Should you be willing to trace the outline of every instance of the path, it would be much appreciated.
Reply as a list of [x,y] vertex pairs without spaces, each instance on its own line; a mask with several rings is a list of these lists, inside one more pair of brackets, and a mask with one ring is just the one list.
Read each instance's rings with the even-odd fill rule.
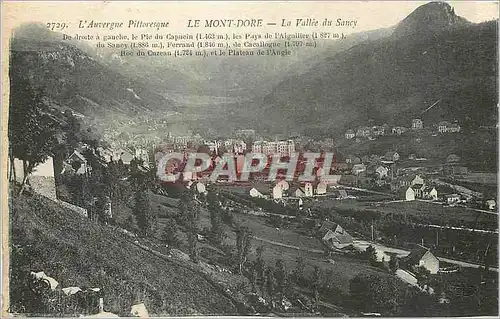
[[[399,258],[408,256],[410,253],[410,251],[402,249],[390,247],[387,247],[377,243],[372,243],[368,241],[362,240],[354,240],[354,246],[360,249],[366,249],[370,244],[377,250],[386,253],[396,254]],[[318,253],[323,254],[324,250],[315,249],[299,247],[278,242],[254,236],[253,237],[255,240],[262,241],[270,244],[293,249],[305,251],[313,253]],[[438,260],[448,263],[470,268],[478,268],[482,267],[482,265],[456,260],[451,259],[437,256]],[[498,268],[490,267],[490,270],[498,272]]]
[[[381,251],[396,254],[399,258],[404,257],[409,255],[410,251],[397,248],[389,247],[384,246],[376,243],[372,243],[368,241],[362,240],[356,240],[354,245],[360,248],[365,248],[371,245],[376,249]],[[436,256],[439,260],[448,263],[470,268],[477,268],[484,267],[481,265],[467,262],[463,261],[455,260],[443,257]],[[493,271],[498,272],[498,268],[490,267],[489,269]]]

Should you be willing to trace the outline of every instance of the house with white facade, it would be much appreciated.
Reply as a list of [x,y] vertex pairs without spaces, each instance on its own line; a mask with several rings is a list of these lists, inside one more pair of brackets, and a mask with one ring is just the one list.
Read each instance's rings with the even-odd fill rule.
[[346,131],[345,136],[346,139],[353,139],[356,135],[357,134],[353,131],[355,130],[350,129]]
[[423,122],[422,120],[417,118],[418,119],[413,119],[412,122],[412,129],[415,130],[422,129],[423,127]]

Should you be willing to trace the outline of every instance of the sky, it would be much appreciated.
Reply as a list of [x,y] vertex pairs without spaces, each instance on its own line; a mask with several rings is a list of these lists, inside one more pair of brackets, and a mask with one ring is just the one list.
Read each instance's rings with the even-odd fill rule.
[[[267,26],[254,30],[244,29],[238,30],[243,32],[252,31],[268,32],[283,31],[291,32],[302,31],[320,31],[313,28],[282,28],[280,25],[283,18],[291,19],[294,23],[297,18],[312,18],[322,21],[326,18],[335,21],[339,18],[346,20],[358,20],[355,28],[344,27],[336,30],[346,33],[357,32],[393,26],[403,19],[419,6],[429,1],[330,1],[264,2],[251,1],[217,2],[204,1],[176,2],[92,2],[3,2],[3,23],[4,31],[22,23],[36,21],[44,23],[53,22],[65,22],[69,27],[62,32],[69,34],[93,34],[94,30],[77,28],[79,20],[112,21],[122,21],[126,22],[130,19],[138,19],[146,21],[170,21],[170,28],[164,32],[174,33],[192,31],[187,26],[188,19],[199,19],[203,21],[207,19],[237,19],[248,18],[263,19],[264,23],[269,22],[276,22],[278,26]],[[450,5],[454,7],[457,14],[472,22],[480,22],[494,19],[498,19],[498,1],[447,1]],[[126,28],[119,30],[125,35],[139,30]],[[333,31],[335,27],[328,30],[320,29],[324,31]]]

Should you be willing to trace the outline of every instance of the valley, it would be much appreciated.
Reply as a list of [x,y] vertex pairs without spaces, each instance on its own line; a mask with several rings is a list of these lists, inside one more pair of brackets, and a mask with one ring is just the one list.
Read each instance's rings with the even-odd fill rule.
[[[188,19],[188,28],[205,27],[204,31],[162,33],[166,43],[143,32],[137,41],[115,30],[120,28],[168,30],[169,21],[132,19],[127,23],[80,19],[79,27],[109,31],[108,47],[90,46],[91,35],[76,34],[71,38],[34,22],[13,31],[9,54],[8,184],[9,284],[9,315],[80,317],[249,316],[398,317],[455,317],[498,316],[498,55],[498,19],[473,23],[456,14],[454,7],[442,1],[420,5],[393,26],[356,31],[365,21],[354,15],[325,12],[318,18],[305,12],[271,22],[258,18]],[[245,39],[242,45],[219,55],[218,44]],[[207,55],[200,58],[188,47],[198,43]],[[143,58],[132,52],[137,46],[149,50]],[[277,26],[267,33],[251,30],[273,24]],[[321,25],[333,28],[323,32],[309,31]],[[161,45],[179,49],[167,52]]]

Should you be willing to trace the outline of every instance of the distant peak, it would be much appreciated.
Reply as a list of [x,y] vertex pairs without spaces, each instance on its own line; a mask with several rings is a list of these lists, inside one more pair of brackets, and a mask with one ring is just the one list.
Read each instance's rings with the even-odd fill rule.
[[398,36],[411,34],[445,29],[449,27],[469,23],[466,19],[455,14],[454,8],[445,2],[431,2],[417,8],[408,16],[398,24],[393,34]]

